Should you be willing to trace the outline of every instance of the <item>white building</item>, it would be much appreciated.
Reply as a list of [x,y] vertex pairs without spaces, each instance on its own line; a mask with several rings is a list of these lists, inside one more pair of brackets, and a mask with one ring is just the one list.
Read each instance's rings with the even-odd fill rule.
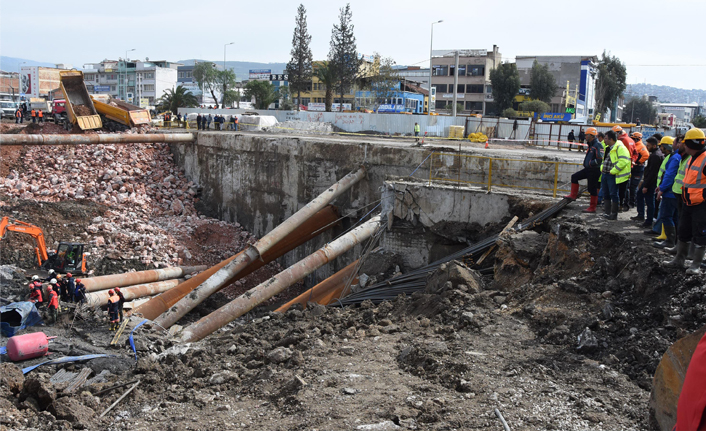
[[658,103],[658,113],[672,114],[676,117],[677,124],[684,123],[691,123],[699,108],[699,103]]

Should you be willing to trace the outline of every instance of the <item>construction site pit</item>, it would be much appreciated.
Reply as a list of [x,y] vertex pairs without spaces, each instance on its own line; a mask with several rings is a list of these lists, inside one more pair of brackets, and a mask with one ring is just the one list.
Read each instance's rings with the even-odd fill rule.
[[[673,342],[706,324],[703,302],[706,292],[702,279],[661,267],[668,254],[655,248],[624,213],[613,223],[597,215],[581,213],[588,199],[569,203],[545,220],[522,224],[562,201],[560,197],[469,190],[481,199],[498,199],[491,207],[502,214],[467,220],[438,221],[424,201],[424,183],[395,182],[400,202],[392,206],[391,229],[366,253],[354,291],[402,276],[499,234],[516,216],[519,230],[500,235],[491,252],[448,260],[422,276],[423,286],[413,293],[386,298],[291,306],[286,312],[273,311],[320,280],[305,279],[197,343],[180,343],[178,331],[285,269],[275,261],[209,298],[168,330],[149,322],[132,331],[143,319],[133,316],[116,346],[103,308],[65,306],[56,325],[38,324],[18,333],[44,332],[50,338],[49,356],[13,363],[4,354],[0,366],[0,429],[208,430],[213,429],[282,430],[503,430],[500,414],[512,430],[659,430],[648,407],[653,375],[664,352]],[[258,241],[241,225],[207,216],[199,185],[188,179],[166,144],[1,147],[0,215],[42,226],[49,247],[63,240],[88,243],[91,276],[184,265],[214,265]],[[26,300],[28,277],[36,267],[33,240],[11,232],[0,243],[0,283],[2,303]],[[39,366],[23,375],[22,370],[56,357],[106,354],[95,359]],[[404,236],[416,237],[429,251],[412,257],[408,252],[417,242],[405,243]],[[444,192],[443,184],[427,196]],[[418,216],[427,210],[429,223]]]

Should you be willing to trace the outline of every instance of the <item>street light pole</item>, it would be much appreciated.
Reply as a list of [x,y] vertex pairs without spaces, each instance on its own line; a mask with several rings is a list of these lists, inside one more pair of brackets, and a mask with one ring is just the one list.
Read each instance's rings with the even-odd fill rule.
[[224,55],[223,68],[224,72],[223,81],[223,92],[221,104],[221,108],[224,109],[225,96],[226,92],[226,82],[225,78],[226,62],[226,49],[228,45],[232,45],[236,43],[235,42],[231,42],[231,43],[224,44]]
[[432,66],[433,44],[433,28],[434,24],[441,23],[444,21],[442,20],[431,23],[431,36],[430,47],[429,80],[429,84],[428,107],[428,114],[432,113],[432,97],[431,99],[432,91]]
[[[124,96],[123,101],[127,102],[127,89],[128,81],[127,62],[128,52],[131,52],[137,50],[135,49],[130,49],[125,51],[124,66],[125,70],[124,71],[125,75]],[[119,94],[120,96],[120,92],[119,90]]]

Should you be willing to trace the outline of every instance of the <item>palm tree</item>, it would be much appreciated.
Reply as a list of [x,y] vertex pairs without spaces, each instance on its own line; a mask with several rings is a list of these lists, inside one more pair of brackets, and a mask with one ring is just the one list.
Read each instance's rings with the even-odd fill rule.
[[337,82],[337,75],[333,64],[328,61],[322,61],[316,63],[314,74],[325,87],[325,108],[326,112],[331,112],[331,110],[333,99],[333,95]]
[[169,89],[165,90],[162,96],[158,101],[158,105],[164,110],[173,112],[177,112],[179,107],[194,107],[198,106],[198,99],[189,91],[184,86],[180,85],[173,89]]

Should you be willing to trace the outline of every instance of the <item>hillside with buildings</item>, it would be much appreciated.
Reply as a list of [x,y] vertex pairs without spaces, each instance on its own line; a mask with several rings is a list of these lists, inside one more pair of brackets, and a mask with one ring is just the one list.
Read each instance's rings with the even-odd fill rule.
[[670,103],[695,103],[702,105],[706,100],[706,90],[696,89],[682,89],[668,86],[647,84],[628,84],[625,94],[627,101],[631,96],[641,97],[645,95],[650,96],[655,96],[659,102]]

